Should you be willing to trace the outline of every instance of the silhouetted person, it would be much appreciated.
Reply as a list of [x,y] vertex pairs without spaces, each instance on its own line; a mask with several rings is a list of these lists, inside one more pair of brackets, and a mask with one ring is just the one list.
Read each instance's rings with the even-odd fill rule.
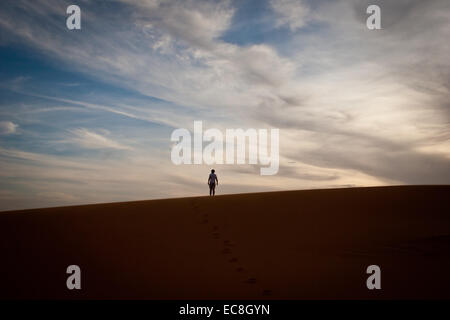
[[218,186],[218,180],[214,169],[212,169],[208,179],[208,183],[210,190],[210,196],[214,196],[215,195],[215,191],[216,183],[216,181]]

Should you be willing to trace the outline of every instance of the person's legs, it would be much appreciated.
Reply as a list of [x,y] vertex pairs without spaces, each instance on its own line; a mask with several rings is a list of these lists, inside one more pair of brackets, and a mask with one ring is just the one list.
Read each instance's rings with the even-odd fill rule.
[[211,184],[209,185],[210,189],[210,196],[214,196],[215,194],[215,184]]

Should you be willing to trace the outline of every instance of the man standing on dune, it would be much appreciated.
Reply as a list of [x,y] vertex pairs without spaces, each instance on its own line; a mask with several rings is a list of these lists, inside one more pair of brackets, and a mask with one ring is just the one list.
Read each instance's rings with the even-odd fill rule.
[[218,186],[218,180],[214,169],[212,169],[208,179],[208,183],[210,190],[210,196],[214,196],[215,195],[215,191],[216,183],[216,181]]

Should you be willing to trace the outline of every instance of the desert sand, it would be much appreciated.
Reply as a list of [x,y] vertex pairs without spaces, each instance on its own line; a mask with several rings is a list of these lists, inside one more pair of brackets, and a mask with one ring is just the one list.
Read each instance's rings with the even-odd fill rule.
[[[270,299],[365,299],[450,298],[450,186],[398,186],[273,192],[100,204],[4,212],[0,212],[0,268],[1,274],[0,297],[4,299]],[[66,267],[74,264],[80,266],[82,290],[68,290],[66,286]],[[381,290],[368,290],[366,286],[366,267],[374,264],[381,267]]]

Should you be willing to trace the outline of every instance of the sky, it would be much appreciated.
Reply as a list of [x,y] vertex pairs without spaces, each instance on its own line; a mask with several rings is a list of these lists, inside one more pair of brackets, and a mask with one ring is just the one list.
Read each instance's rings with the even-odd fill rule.
[[[260,165],[214,164],[220,183],[217,190],[218,194],[304,189],[383,185],[450,184],[450,1],[446,0],[336,0],[237,0],[233,1],[87,0],[2,0],[0,14],[0,210],[204,195],[208,194],[207,179],[211,165],[174,165],[171,160],[171,133],[178,128],[193,129],[194,120],[202,120],[204,128],[280,129],[280,168],[276,175],[260,176]],[[81,30],[68,30],[66,9],[71,3],[81,7]],[[366,8],[373,3],[381,8],[381,30],[368,30]]]

